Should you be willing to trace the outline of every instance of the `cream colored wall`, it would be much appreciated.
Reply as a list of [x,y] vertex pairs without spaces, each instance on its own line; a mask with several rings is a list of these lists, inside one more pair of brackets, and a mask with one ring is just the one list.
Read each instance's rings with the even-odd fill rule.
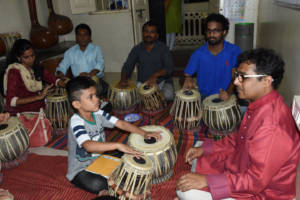
[[[22,37],[28,39],[31,25],[29,14],[29,10],[27,2],[27,0],[0,0],[0,33],[13,32],[17,32],[21,33]],[[47,4],[45,0],[36,0],[36,4],[38,20],[41,25],[46,26],[48,18],[48,13]]]
[[[54,0],[54,8],[58,14],[62,13],[67,16],[72,20],[74,27],[81,23],[86,23],[91,27],[92,31],[92,37],[93,43],[100,46],[102,50],[104,55],[105,67],[105,72],[120,72],[121,68],[134,44],[132,24],[132,20],[130,12],[109,13],[99,14],[92,14],[94,15],[86,14],[72,14],[70,5],[69,0]],[[74,30],[70,34],[60,37],[60,40],[75,40],[75,35]]]
[[258,46],[262,47],[271,48],[277,51],[281,55],[285,62],[285,73],[284,78],[279,89],[279,91],[284,97],[287,103],[291,106],[292,100],[294,95],[299,95],[300,93],[300,42],[299,38],[300,34],[300,10],[295,10],[287,8],[281,7],[273,3],[273,0],[260,0],[259,16],[258,41]]
[[[120,72],[121,68],[134,44],[133,36],[132,23],[130,12],[110,13],[94,15],[82,14],[72,15],[69,0],[53,0],[54,8],[56,13],[67,16],[72,20],[74,27],[80,23],[87,23],[92,28],[92,39],[95,44],[101,47],[104,55],[105,65],[105,72]],[[31,26],[28,7],[27,0],[0,0],[0,33],[9,32],[17,32],[21,33],[23,38],[29,38],[29,34]],[[41,25],[47,26],[48,15],[47,0],[36,0],[38,19]],[[75,40],[74,29],[71,33],[59,37],[59,41],[71,40]]]

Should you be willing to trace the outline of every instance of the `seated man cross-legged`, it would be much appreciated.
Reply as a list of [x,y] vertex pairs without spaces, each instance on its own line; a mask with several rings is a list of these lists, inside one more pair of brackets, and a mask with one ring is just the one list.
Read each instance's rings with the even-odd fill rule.
[[172,79],[171,75],[173,70],[173,63],[171,55],[169,51],[168,47],[158,40],[158,31],[157,27],[153,22],[149,21],[143,25],[143,42],[135,46],[131,51],[127,59],[122,68],[121,79],[119,85],[120,89],[128,86],[127,80],[131,75],[137,63],[138,66],[138,72],[137,76],[138,86],[142,83],[146,82],[147,85],[153,85],[158,84],[159,89],[161,90],[166,100],[170,101],[174,99],[174,88]]
[[[193,171],[180,177],[177,182],[177,195],[180,200],[212,199],[216,200],[228,198],[239,199],[292,200],[296,195],[295,187],[297,167],[300,151],[300,145],[299,136],[289,107],[285,104],[283,99],[276,90],[283,77],[284,69],[284,63],[282,59],[271,50],[265,49],[257,49],[244,52],[238,58],[238,62],[239,66],[234,74],[234,85],[236,86],[239,98],[251,101],[237,132],[230,135],[219,141],[213,141],[206,138],[201,147],[195,147],[188,150],[185,159],[190,164],[194,163]],[[196,162],[193,160],[197,158]]]

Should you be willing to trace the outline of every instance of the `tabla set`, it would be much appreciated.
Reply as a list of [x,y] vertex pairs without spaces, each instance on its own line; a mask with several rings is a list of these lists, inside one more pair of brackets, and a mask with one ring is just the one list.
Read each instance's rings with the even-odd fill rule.
[[162,139],[157,142],[155,138],[147,139],[136,133],[131,133],[128,140],[128,145],[134,149],[145,154],[138,159],[131,155],[124,155],[122,158],[122,163],[112,174],[108,183],[110,187],[109,191],[111,195],[116,196],[123,200],[128,199],[132,199],[133,196],[141,196],[145,199],[148,199],[151,186],[151,184],[156,184],[161,183],[169,179],[172,175],[174,166],[177,159],[177,151],[172,133],[167,129],[161,126],[150,125],[141,127],[144,130],[150,132],[160,132]]
[[120,114],[124,114],[132,112],[136,109],[139,99],[136,84],[131,81],[128,81],[129,86],[125,88],[118,88],[117,86],[119,82],[120,81],[116,81],[111,84],[109,89],[108,92],[108,97],[109,101],[112,105],[113,109],[113,112]]
[[174,124],[177,128],[184,131],[193,130],[197,130],[200,126],[202,117],[205,125],[209,128],[209,132],[214,136],[225,136],[233,132],[236,127],[241,121],[241,112],[235,96],[233,94],[227,101],[223,101],[219,98],[219,94],[212,95],[205,98],[201,106],[201,96],[199,92],[195,90],[184,90],[182,89],[178,91],[177,90],[175,99],[170,111]]
[[141,104],[142,112],[148,115],[153,115],[163,111],[166,106],[166,102],[163,95],[157,86],[150,87],[144,83],[138,89],[135,83],[128,80],[129,86],[125,88],[118,88],[117,86],[119,81],[114,81],[116,82],[111,83],[108,93],[108,97],[109,101],[112,105],[114,113],[121,114],[125,114],[133,112],[137,107],[139,103]]
[[47,117],[50,121],[54,130],[55,134],[58,135],[65,133],[67,129],[68,125],[69,118],[70,118],[73,112],[70,104],[68,100],[66,90],[60,87],[56,87],[47,95],[46,100],[46,115]]
[[7,162],[15,160],[23,155],[27,149],[29,145],[29,138],[27,132],[22,123],[17,117],[10,117],[7,122],[3,123],[0,124],[0,159],[2,162]]

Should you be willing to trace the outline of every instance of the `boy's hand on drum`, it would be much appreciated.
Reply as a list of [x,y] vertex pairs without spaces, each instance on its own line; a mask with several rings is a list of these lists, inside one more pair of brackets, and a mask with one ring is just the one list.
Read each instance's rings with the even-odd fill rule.
[[117,88],[123,89],[128,87],[129,85],[128,80],[120,80],[118,84],[117,83]]
[[162,137],[160,133],[161,132],[146,132],[144,136],[144,138],[149,139],[153,138],[152,137],[159,141],[160,139],[161,141]]
[[219,97],[221,100],[226,101],[229,99],[229,95],[228,95],[227,91],[224,90],[220,88]]
[[10,114],[8,113],[0,113],[0,123],[3,122],[7,121],[10,116]]
[[203,152],[203,151],[202,147],[192,147],[194,148],[190,148],[186,154],[185,158],[185,162],[190,163],[188,164],[192,165],[193,160],[201,156],[202,156]]
[[118,142],[117,150],[118,150],[125,153],[134,155],[138,157],[139,155],[143,155],[143,153],[136,151],[129,146],[125,144],[119,143]]

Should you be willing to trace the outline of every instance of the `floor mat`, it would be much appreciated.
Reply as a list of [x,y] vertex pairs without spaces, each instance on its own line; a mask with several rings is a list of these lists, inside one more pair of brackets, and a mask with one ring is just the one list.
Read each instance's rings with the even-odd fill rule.
[[57,156],[42,156],[34,154],[30,154],[27,159],[26,162],[16,168],[3,170],[3,181],[1,187],[9,190],[14,196],[14,200],[81,200],[92,199],[97,195],[92,194],[76,188],[71,185],[65,177],[67,170],[67,157]]
[[[187,131],[183,132],[174,127],[173,122],[169,114],[170,104],[166,110],[159,114],[154,116],[149,116],[139,113],[141,119],[133,123],[138,126],[153,125],[160,125],[165,127],[169,129],[173,133],[178,153],[178,158],[173,171],[173,176],[168,180],[162,183],[152,186],[152,200],[168,200],[173,199],[176,195],[175,191],[176,181],[181,175],[189,171],[190,171],[190,166],[184,162],[184,155],[187,150],[195,144],[195,142],[204,138],[205,127],[203,127],[199,130],[195,131]],[[116,128],[114,129],[105,129],[106,137],[106,141],[127,143],[129,133],[126,133]],[[67,149],[67,136],[65,135],[57,138],[47,146],[58,149]],[[123,119],[124,115],[117,115],[118,119]]]

